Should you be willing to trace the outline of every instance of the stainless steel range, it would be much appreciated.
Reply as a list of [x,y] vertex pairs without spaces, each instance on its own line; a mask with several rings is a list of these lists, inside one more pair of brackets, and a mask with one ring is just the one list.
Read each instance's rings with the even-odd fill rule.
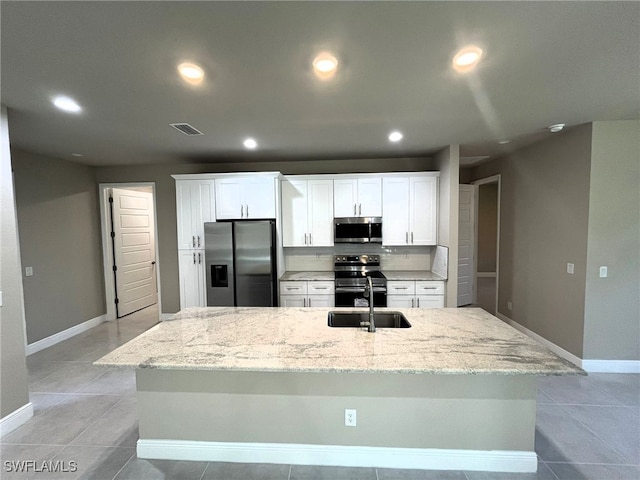
[[367,283],[367,277],[371,277],[373,286],[374,298],[374,307],[387,307],[387,279],[380,270],[380,257],[376,255],[364,255],[334,255],[335,291],[335,307],[368,307],[369,299],[364,297],[365,287]]

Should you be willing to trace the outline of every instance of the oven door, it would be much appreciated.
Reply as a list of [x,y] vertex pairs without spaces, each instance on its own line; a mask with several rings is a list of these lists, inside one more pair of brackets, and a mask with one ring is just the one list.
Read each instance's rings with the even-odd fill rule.
[[[335,307],[369,307],[369,299],[364,296],[364,288],[360,287],[335,287]],[[387,292],[385,287],[374,287],[374,307],[387,307]]]

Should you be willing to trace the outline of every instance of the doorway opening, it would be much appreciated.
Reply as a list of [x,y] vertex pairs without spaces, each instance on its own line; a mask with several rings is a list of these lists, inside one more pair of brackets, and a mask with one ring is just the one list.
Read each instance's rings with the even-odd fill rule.
[[500,233],[500,209],[501,179],[500,174],[472,182],[476,189],[476,227],[475,232],[476,260],[475,264],[476,294],[475,303],[493,315],[497,314],[499,283],[499,255]]
[[[103,251],[103,259],[107,320],[114,320],[152,305],[161,305],[159,277],[160,273],[158,261],[157,222],[155,191],[155,184],[150,182],[142,183],[100,184],[99,189]],[[159,318],[161,308],[157,308]]]

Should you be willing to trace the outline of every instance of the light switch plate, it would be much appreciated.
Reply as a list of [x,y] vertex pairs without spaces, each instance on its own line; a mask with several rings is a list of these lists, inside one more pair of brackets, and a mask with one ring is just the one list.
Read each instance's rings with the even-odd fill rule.
[[574,274],[574,264],[572,263],[567,263],[567,273],[572,274]]
[[25,275],[28,276],[32,276],[33,274],[33,267],[26,267],[25,270]]
[[608,267],[606,266],[600,266],[599,271],[599,277],[602,278],[606,278],[608,275]]

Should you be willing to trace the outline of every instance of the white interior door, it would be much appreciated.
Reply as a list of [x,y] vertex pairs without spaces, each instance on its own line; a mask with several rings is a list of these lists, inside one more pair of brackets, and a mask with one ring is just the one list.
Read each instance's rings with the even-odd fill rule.
[[459,187],[459,209],[458,278],[458,293],[457,306],[471,305],[474,301],[474,283],[475,279],[474,262],[475,209],[474,205],[475,195],[475,186],[461,184]]
[[154,212],[153,207],[153,197],[151,193],[113,188],[111,194],[113,251],[117,317],[119,318],[138,310],[157,303],[157,297]]

